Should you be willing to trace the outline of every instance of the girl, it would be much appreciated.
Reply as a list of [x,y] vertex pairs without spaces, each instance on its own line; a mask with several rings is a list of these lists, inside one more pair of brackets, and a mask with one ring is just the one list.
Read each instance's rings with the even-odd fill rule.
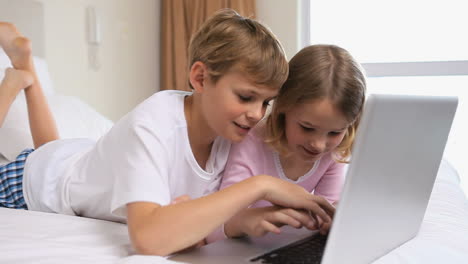
[[[290,183],[294,183],[319,196],[323,196],[330,202],[338,201],[343,180],[344,166],[349,156],[365,98],[366,86],[365,78],[360,66],[345,49],[331,45],[313,45],[303,49],[293,57],[289,63],[289,75],[280,92],[266,121],[261,123],[247,135],[245,140],[232,146],[220,189],[225,188],[259,174],[271,175]],[[258,201],[249,208],[239,213],[225,224],[225,236],[232,237],[250,234],[262,235],[266,232],[280,233],[279,224],[271,215],[276,213],[278,209],[266,201]],[[256,218],[262,219],[254,222],[242,220]],[[292,221],[291,225],[300,227],[300,223]],[[214,235],[209,240],[216,240],[218,236]]]
[[[329,228],[334,209],[325,199],[311,194],[299,186],[264,175],[259,175],[215,193],[210,194],[218,185],[221,173],[224,169],[231,143],[241,141],[252,127],[263,117],[268,103],[277,93],[287,76],[288,67],[281,45],[270,31],[258,22],[241,16],[231,10],[222,10],[205,22],[189,43],[189,81],[194,93],[175,91],[162,91],[153,95],[116,123],[112,129],[97,142],[84,139],[55,140],[54,129],[45,134],[48,143],[21,157],[24,162],[24,173],[17,175],[14,188],[22,187],[25,203],[21,208],[40,211],[82,216],[127,223],[132,246],[141,254],[168,255],[195,244],[239,211],[257,200],[267,200],[277,205],[310,211],[312,216],[323,220],[322,230]],[[0,43],[16,68],[32,71],[30,55],[16,56],[22,48],[16,41],[21,36],[12,24],[2,23],[0,27]],[[30,116],[32,123],[56,127],[48,111],[37,111],[36,115]],[[48,107],[44,99],[36,94],[26,94],[29,108]],[[278,220],[286,225],[293,218],[307,226],[312,220],[307,214],[298,211],[286,220]],[[0,184],[7,189],[12,181],[3,180]],[[185,199],[183,195],[189,195],[193,200]],[[26,63],[29,68],[22,68]]]

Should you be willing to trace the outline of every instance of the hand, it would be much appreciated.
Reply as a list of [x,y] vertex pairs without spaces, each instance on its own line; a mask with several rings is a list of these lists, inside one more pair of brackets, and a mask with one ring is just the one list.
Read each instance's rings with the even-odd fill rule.
[[284,207],[309,211],[310,215],[317,223],[321,233],[325,234],[330,228],[335,209],[325,198],[311,194],[306,190],[300,186],[277,178],[265,175],[256,176],[257,178],[257,185],[266,187],[263,198],[264,199],[276,205]]
[[278,234],[282,231],[278,228],[285,225],[289,225],[296,228],[300,228],[305,227],[311,230],[315,230],[319,227],[315,221],[306,211],[280,207],[278,206],[268,206],[270,207],[252,208],[246,209],[240,212],[232,218],[225,224],[224,229],[226,236],[231,237],[237,237],[245,235],[256,237],[264,235],[269,232]]

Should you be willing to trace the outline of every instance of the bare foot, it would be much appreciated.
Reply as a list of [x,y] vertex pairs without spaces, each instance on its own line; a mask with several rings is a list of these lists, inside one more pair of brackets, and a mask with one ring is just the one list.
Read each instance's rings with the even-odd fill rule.
[[27,88],[33,84],[34,79],[32,74],[27,71],[12,69],[14,68],[7,68],[5,72],[5,76],[0,85],[0,94],[7,96],[11,98],[15,98],[19,92],[23,89]]
[[31,45],[30,40],[21,35],[14,25],[10,23],[6,22],[0,22],[0,45],[10,59],[13,66],[15,69],[31,70],[32,62],[31,49]]

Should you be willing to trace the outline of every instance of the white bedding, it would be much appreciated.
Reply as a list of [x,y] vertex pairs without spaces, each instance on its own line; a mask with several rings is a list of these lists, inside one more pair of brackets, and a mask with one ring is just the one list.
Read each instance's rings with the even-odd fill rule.
[[427,263],[425,264],[448,263],[452,264],[459,263],[468,263],[468,202],[459,184],[459,179],[457,174],[453,167],[443,160],[439,172],[419,234],[416,237],[375,262],[379,264],[396,263]]
[[[173,262],[157,257],[134,255],[127,233],[126,225],[111,222],[79,217],[0,208],[0,263],[168,263]],[[440,169],[421,229],[417,237],[374,262],[379,264],[402,263],[420,264],[445,263],[468,263],[468,203],[460,187],[458,175],[447,162],[443,162]],[[54,115],[62,138],[84,137],[97,139],[112,126],[112,122],[95,111],[77,98],[58,95],[53,92],[45,62],[39,62],[38,66],[46,93]],[[0,130],[0,164],[5,163],[26,147],[32,147],[24,97],[20,96],[12,106],[3,126]],[[0,74],[2,66],[0,55]]]
[[[86,218],[36,212],[0,208],[0,263],[171,263],[163,258],[134,255],[127,233],[126,226],[122,224]],[[448,163],[443,161],[420,232],[417,237],[401,246],[375,262],[379,264],[406,263],[410,264],[468,263],[468,203],[459,185],[457,174]]]
[[[90,138],[96,140],[110,129],[113,124],[109,119],[103,116],[81,100],[76,97],[62,95],[55,93],[49,72],[47,62],[39,57],[33,57],[37,73],[41,83],[49,105],[54,116],[61,138]],[[30,132],[26,102],[25,97],[22,91],[12,104],[4,121],[0,128],[0,165],[8,161],[13,161],[20,152],[27,148],[32,148],[33,144]],[[5,53],[0,48],[0,80],[3,79],[5,68],[11,67],[10,62]]]

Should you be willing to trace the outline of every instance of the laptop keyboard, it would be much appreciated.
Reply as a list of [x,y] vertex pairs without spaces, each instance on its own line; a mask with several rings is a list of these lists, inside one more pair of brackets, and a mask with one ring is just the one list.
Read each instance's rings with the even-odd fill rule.
[[265,263],[274,264],[310,264],[315,263],[320,264],[324,249],[327,238],[328,237],[318,234],[299,241],[274,250],[260,256],[254,258],[249,261],[252,262]]

